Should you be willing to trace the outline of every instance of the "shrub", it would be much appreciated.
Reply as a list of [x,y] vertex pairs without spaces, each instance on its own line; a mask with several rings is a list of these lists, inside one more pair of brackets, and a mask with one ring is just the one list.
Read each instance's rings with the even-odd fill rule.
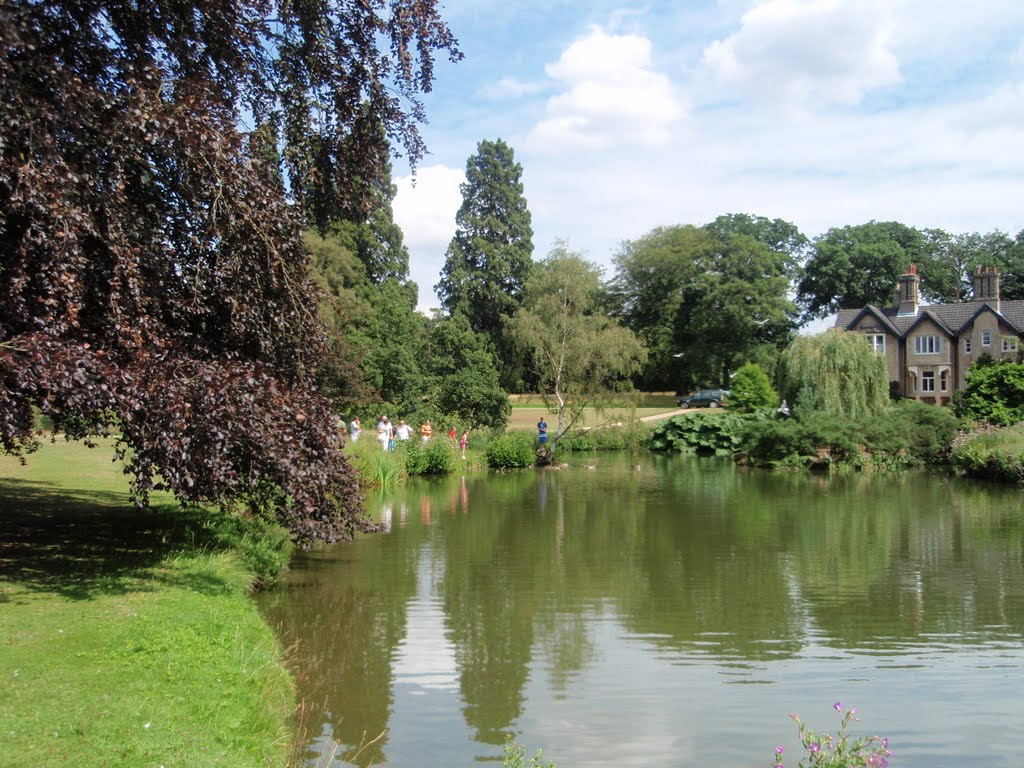
[[958,417],[974,421],[987,421],[996,425],[1009,426],[1024,420],[1024,363],[1000,360],[982,364],[975,363],[968,372],[965,386],[954,394],[953,405]]
[[843,465],[859,468],[870,466],[895,468],[946,461],[957,429],[957,419],[947,408],[907,400],[893,404],[879,415],[854,418],[814,412],[795,419],[751,423],[743,439],[749,460],[756,464],[772,466]]
[[819,413],[809,415],[802,419],[750,421],[740,439],[748,457],[755,464],[771,466],[806,466],[814,464],[852,463],[859,466],[861,459],[859,432],[850,419],[837,416],[828,416]]
[[1019,427],[1001,428],[988,427],[963,436],[957,441],[952,453],[952,464],[969,476],[1021,483],[1024,482],[1024,428]]
[[[874,421],[885,420],[903,439],[903,443],[898,450],[905,451],[913,463],[925,464],[945,461],[949,459],[952,443],[957,434],[958,424],[956,416],[949,408],[942,406],[930,405],[914,400],[900,400]],[[870,450],[874,451],[875,447],[869,438],[866,442]]]
[[581,451],[583,452],[596,450],[595,442],[592,435],[587,431],[566,433],[558,442],[558,449],[565,451]]
[[766,421],[771,417],[768,413],[738,414],[714,412],[693,412],[679,415],[661,423],[651,433],[650,444],[651,450],[702,454],[707,455],[730,455],[744,448],[746,436],[752,423]]
[[732,394],[728,401],[728,406],[731,410],[743,412],[752,412],[757,410],[775,408],[778,404],[778,397],[770,382],[768,377],[763,368],[755,363],[748,363],[737,370],[730,382],[730,387]]
[[518,468],[532,466],[535,460],[534,443],[532,436],[528,433],[520,431],[511,431],[495,437],[487,446],[485,455],[487,466],[493,469]]
[[456,448],[449,440],[442,438],[430,439],[425,445],[417,441],[409,443],[406,450],[405,465],[406,472],[409,476],[418,475],[440,475],[453,473],[457,465],[457,455]]

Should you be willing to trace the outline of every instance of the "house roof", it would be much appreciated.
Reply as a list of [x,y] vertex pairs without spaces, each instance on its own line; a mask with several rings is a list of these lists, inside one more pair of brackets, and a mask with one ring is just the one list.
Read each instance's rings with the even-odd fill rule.
[[1004,300],[999,303],[1000,311],[996,311],[995,302],[970,302],[921,306],[917,315],[898,316],[896,307],[879,308],[871,305],[861,308],[839,310],[834,327],[849,329],[858,323],[864,314],[869,313],[878,318],[890,333],[903,337],[925,318],[931,319],[951,336],[957,336],[983,312],[991,312],[999,317],[1017,333],[1024,333],[1024,300]]

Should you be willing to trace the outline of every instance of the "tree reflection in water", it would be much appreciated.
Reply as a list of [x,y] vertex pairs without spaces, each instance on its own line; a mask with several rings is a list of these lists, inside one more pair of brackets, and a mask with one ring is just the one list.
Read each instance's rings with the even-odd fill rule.
[[[830,685],[865,686],[863,705],[892,706],[894,718],[911,711],[898,670],[949,658],[982,670],[995,653],[1017,678],[1024,669],[1024,529],[1017,490],[989,489],[937,475],[824,477],[743,470],[727,462],[678,458],[601,456],[594,472],[579,468],[423,480],[369,500],[389,532],[301,556],[285,588],[262,597],[268,614],[287,641],[298,639],[298,664],[316,665],[317,681],[303,695],[325,702],[323,722],[332,739],[350,748],[388,728],[389,734],[359,757],[360,765],[434,763],[461,764],[498,755],[505,733],[531,729],[557,743],[526,737],[566,765],[602,764],[611,754],[589,752],[582,731],[607,715],[607,730],[651,731],[660,717],[676,736],[649,735],[628,747],[652,765],[685,763],[679,751],[691,748],[713,764],[748,764],[761,749],[744,752],[743,738],[723,738],[720,746],[703,745],[703,735],[719,730],[734,735],[767,728],[767,743],[787,726],[764,719],[765,700],[784,714],[801,704],[751,690],[735,697],[730,682],[766,683],[793,697],[834,695]],[[920,743],[945,743],[945,754],[957,755],[957,731],[972,723],[946,723],[935,713],[896,724]],[[952,686],[957,696],[987,693],[977,679],[961,690],[955,675],[929,682]],[[1003,742],[983,765],[1000,765],[1000,755],[1024,751],[1021,737],[1015,752]],[[656,677],[640,684],[640,660]],[[914,755],[901,751],[901,765],[914,765]],[[871,681],[889,679],[883,694]]]

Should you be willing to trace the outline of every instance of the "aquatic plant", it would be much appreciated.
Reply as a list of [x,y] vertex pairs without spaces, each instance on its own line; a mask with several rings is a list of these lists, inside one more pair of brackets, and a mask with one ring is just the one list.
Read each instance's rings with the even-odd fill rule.
[[[801,743],[806,753],[797,764],[797,768],[888,768],[888,761],[892,754],[888,747],[888,739],[876,736],[862,737],[851,740],[847,730],[850,723],[859,720],[856,716],[856,708],[850,708],[843,715],[838,733],[834,735],[825,732],[817,733],[809,729],[796,713],[789,716],[798,726]],[[783,747],[775,746],[772,768],[783,768]],[[842,703],[837,701],[833,705],[834,711],[842,713]]]
[[509,735],[503,749],[503,757],[502,768],[556,768],[554,763],[544,763],[543,758],[542,751],[538,749],[535,756],[529,758],[525,758],[525,747],[517,742]]

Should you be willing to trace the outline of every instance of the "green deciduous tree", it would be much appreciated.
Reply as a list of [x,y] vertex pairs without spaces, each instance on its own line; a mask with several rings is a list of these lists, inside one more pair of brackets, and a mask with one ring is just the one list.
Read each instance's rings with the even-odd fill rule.
[[954,394],[953,403],[955,411],[959,417],[977,421],[988,421],[999,426],[1009,426],[1024,421],[1024,363],[1002,360],[978,361],[972,366],[967,375],[965,386]]
[[741,214],[722,216],[704,227],[684,226],[658,228],[638,240],[624,243],[615,258],[616,276],[610,287],[613,304],[628,326],[643,338],[650,350],[649,362],[641,380],[646,388],[680,389],[724,383],[733,369],[745,360],[762,359],[772,364],[779,348],[788,342],[795,324],[795,307],[789,298],[798,258],[807,240],[788,222]]
[[359,290],[365,283],[364,267],[354,253],[343,245],[338,237],[331,235],[323,237],[308,229],[303,235],[303,242],[310,256],[310,276],[321,288],[320,313],[326,327],[328,349],[323,363],[317,371],[318,390],[343,410],[349,405],[374,399],[363,375],[363,365],[366,354],[366,344],[354,330],[364,325],[372,309]]
[[691,307],[689,321],[680,328],[680,353],[684,364],[706,382],[727,384],[733,370],[744,361],[761,357],[772,363],[779,350],[791,339],[796,322],[796,305],[789,299],[796,263],[788,250],[777,250],[743,231],[734,231],[724,222],[714,232],[714,246],[702,264],[703,269],[695,282],[695,302]]
[[428,338],[428,368],[431,379],[431,400],[442,413],[456,417],[459,423],[475,427],[483,426],[498,430],[506,426],[511,408],[508,392],[500,388],[498,370],[485,338],[471,330],[468,319],[460,312],[451,316],[438,318],[432,325]]
[[833,329],[818,335],[797,337],[783,353],[780,360],[779,393],[790,405],[797,417],[811,413],[839,414],[856,418],[880,413],[889,403],[889,390],[887,370],[883,357],[875,353],[862,334]]
[[1015,241],[1008,235],[997,230],[986,234],[972,233],[951,234],[939,229],[923,230],[925,241],[925,253],[918,262],[918,271],[922,277],[922,292],[930,299],[938,303],[953,303],[972,300],[973,292],[973,275],[977,268],[997,267],[1002,274],[1001,291],[1004,298],[1019,298],[1024,296],[1021,292],[1020,269],[1024,264],[1016,264],[1014,257]]
[[807,237],[793,224],[780,219],[773,219],[747,214],[723,214],[703,228],[720,239],[725,239],[731,236],[744,235],[753,238],[777,254],[784,254],[791,263],[799,262],[809,244]]
[[521,305],[523,287],[531,271],[533,249],[531,216],[523,193],[522,166],[515,161],[512,148],[502,140],[479,142],[476,153],[467,160],[466,179],[461,188],[463,201],[456,216],[456,231],[449,245],[440,281],[435,288],[443,308],[451,314],[461,312],[467,317],[473,330],[487,337],[497,358],[504,386],[516,385],[522,374],[503,337],[504,323]]
[[417,296],[414,284],[392,280],[366,286],[361,291],[372,310],[359,330],[365,352],[364,373],[365,379],[380,400],[396,409],[398,415],[410,415],[418,411],[428,390],[428,385],[423,352],[427,334],[427,318],[416,311]]
[[920,231],[899,223],[873,221],[866,224],[831,229],[814,241],[812,253],[806,263],[797,290],[798,303],[803,307],[806,319],[826,316],[842,308],[855,308],[870,305],[889,306],[898,277],[913,263],[921,261],[927,253],[925,238]]
[[643,340],[649,352],[649,358],[639,382],[644,389],[687,389],[696,377],[686,371],[680,354],[692,308],[699,299],[697,284],[701,271],[701,264],[707,262],[714,247],[714,240],[710,233],[699,227],[688,225],[656,228],[638,240],[624,242],[614,258],[616,274],[609,287],[616,314]]
[[[317,290],[308,272],[299,226],[314,205],[369,211],[393,140],[415,161],[424,151],[416,126],[424,118],[418,94],[431,88],[435,52],[459,53],[432,0],[396,0],[392,3],[207,1],[187,4],[60,1],[0,4],[0,310],[0,443],[13,452],[31,443],[33,406],[79,432],[114,427],[119,431],[140,501],[159,482],[189,502],[243,502],[282,521],[301,542],[350,536],[361,513],[354,473],[340,455],[341,440],[327,402],[313,389],[326,349]],[[258,129],[248,136],[238,126],[251,114]],[[274,167],[279,156],[288,174]]]
[[610,394],[629,387],[629,377],[637,372],[647,356],[641,341],[631,332],[609,317],[602,302],[603,289],[601,269],[559,244],[539,265],[526,285],[524,303],[509,323],[511,337],[519,347],[531,354],[545,405],[557,407],[557,424],[551,443],[553,450],[562,435],[571,429],[587,406],[602,407]]

